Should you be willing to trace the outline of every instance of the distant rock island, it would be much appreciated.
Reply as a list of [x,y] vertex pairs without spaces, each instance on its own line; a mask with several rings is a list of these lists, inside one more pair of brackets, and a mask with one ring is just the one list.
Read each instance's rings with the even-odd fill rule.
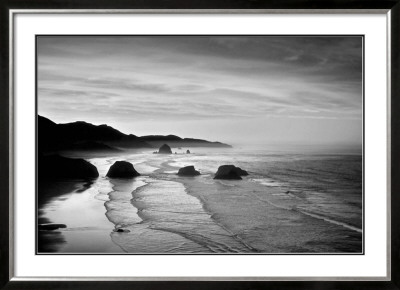
[[161,154],[172,154],[172,151],[170,146],[166,144],[163,144],[159,149],[158,153]]
[[200,139],[187,138],[183,138],[173,135],[161,136],[163,135],[152,135],[139,137],[132,134],[127,135],[107,125],[94,125],[83,121],[79,121],[71,123],[57,124],[45,117],[38,115],[38,146],[39,152],[76,151],[101,151],[108,152],[113,151],[115,152],[121,149],[135,149],[158,148],[162,145],[167,143],[170,147],[204,147],[227,148],[232,148],[230,145],[218,142],[212,142]]
[[203,147],[226,148],[232,148],[232,146],[230,145],[219,142],[212,142],[200,139],[188,138],[183,138],[173,135],[161,136],[163,135],[151,135],[145,136],[140,137],[140,139],[157,148],[166,143],[172,147]]

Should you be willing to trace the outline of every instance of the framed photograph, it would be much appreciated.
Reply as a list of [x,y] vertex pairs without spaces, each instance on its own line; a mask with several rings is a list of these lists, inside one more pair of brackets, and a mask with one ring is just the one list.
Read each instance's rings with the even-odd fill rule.
[[3,4],[2,32],[1,165],[1,273],[1,286],[8,289],[76,288],[80,289],[103,288],[178,289],[197,288],[255,289],[272,287],[278,289],[342,289],[400,289],[398,166],[398,123],[395,116],[399,91],[399,1],[348,2],[336,1],[266,3],[233,1],[229,3],[154,3],[150,4],[50,2],[23,5],[12,2]]

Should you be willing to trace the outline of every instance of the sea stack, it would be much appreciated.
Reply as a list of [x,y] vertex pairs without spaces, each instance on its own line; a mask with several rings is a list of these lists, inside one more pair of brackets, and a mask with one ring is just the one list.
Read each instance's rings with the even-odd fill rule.
[[195,170],[194,166],[185,166],[187,167],[180,168],[177,174],[177,175],[182,176],[195,176],[200,175],[200,172],[196,170]]
[[140,174],[136,171],[131,163],[124,161],[116,161],[110,168],[106,176],[112,178],[130,178],[138,176],[140,176]]
[[223,165],[219,167],[217,172],[215,175],[214,179],[219,179],[236,180],[240,180],[242,179],[241,176],[245,176],[248,175],[247,171],[243,170],[240,168],[233,165]]
[[165,144],[163,145],[159,148],[159,149],[158,153],[161,154],[172,154],[172,151],[169,145]]

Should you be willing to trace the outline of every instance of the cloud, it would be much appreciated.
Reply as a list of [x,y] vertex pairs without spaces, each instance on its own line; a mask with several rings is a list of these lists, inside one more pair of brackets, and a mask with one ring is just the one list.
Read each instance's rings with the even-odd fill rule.
[[108,118],[118,125],[125,126],[127,121],[152,120],[159,122],[166,120],[205,120],[250,119],[272,116],[288,117],[293,116],[311,119],[361,119],[362,89],[362,39],[358,37],[321,37],[215,36],[193,36],[157,37],[153,36],[111,37],[38,37],[38,113],[64,121],[85,120],[89,122]]

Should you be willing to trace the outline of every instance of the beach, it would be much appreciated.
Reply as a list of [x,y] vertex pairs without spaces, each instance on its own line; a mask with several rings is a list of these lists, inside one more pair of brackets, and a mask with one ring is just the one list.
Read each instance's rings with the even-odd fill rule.
[[[177,154],[154,154],[149,150],[122,152],[109,155],[78,154],[74,157],[83,157],[97,167],[100,176],[90,182],[80,180],[68,181],[55,181],[39,185],[38,222],[66,224],[67,228],[54,231],[39,231],[38,253],[61,253],[66,254],[83,253],[126,254],[251,254],[362,253],[362,201],[362,158],[360,154],[320,153],[275,152],[270,150],[260,150],[201,148],[189,148],[192,154],[186,154],[186,148],[172,148]],[[141,175],[130,179],[107,178],[106,174],[111,165],[118,160],[129,161]],[[233,164],[247,170],[249,175],[240,180],[213,180],[218,167],[225,164]],[[176,174],[179,168],[193,164],[202,175],[192,177],[181,177]]]

